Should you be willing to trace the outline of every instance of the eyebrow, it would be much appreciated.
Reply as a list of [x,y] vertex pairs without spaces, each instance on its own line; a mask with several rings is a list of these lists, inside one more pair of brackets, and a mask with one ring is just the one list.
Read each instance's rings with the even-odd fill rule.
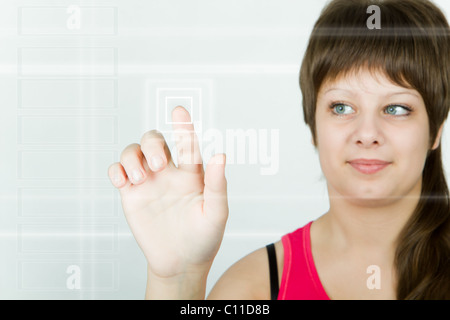
[[[395,91],[397,92],[392,92],[385,95],[385,96],[389,97],[397,95],[402,95],[406,94],[411,95],[415,97],[420,99],[420,98],[416,93],[409,91]],[[353,93],[353,91],[346,89],[335,87],[333,87],[324,92],[324,94],[325,94],[331,91],[343,91],[351,93]]]

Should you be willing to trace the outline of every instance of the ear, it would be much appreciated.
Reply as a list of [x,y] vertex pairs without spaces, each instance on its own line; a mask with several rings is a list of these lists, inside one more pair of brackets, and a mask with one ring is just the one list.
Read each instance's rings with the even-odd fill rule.
[[443,130],[443,129],[445,122],[444,121],[441,126],[436,137],[436,139],[433,146],[431,150],[433,151],[437,149],[439,147],[440,143]]

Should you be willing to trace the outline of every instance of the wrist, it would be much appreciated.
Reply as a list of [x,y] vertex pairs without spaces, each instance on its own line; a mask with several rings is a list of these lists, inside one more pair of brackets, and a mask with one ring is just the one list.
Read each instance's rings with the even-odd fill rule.
[[147,285],[145,298],[151,300],[201,300],[205,299],[207,276],[208,278],[209,268],[201,268],[197,270],[188,271],[171,277],[161,277],[153,273],[149,267],[147,267]]

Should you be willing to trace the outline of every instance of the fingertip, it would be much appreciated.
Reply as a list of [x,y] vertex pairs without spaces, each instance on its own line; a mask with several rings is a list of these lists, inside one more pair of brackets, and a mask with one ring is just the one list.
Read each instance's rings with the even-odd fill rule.
[[108,175],[110,180],[114,187],[115,187],[119,189],[126,185],[127,179],[123,172],[121,168],[121,164],[120,163],[116,163],[112,165],[111,165],[108,170]]
[[172,111],[173,113],[177,111],[175,110],[182,110],[186,112],[187,111],[183,106],[179,105],[175,107]]
[[[191,131],[191,126],[193,125],[192,123],[190,114],[188,110],[182,106],[176,106],[172,111],[172,119],[174,123],[174,129],[183,128],[187,126],[187,129]],[[182,124],[177,124],[180,123]]]

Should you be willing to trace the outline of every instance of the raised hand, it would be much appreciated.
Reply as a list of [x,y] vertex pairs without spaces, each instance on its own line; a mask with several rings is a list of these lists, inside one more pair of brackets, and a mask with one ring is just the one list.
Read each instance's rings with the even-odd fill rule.
[[185,124],[191,122],[189,113],[182,107],[176,107],[172,112],[173,129],[176,134],[176,143],[178,167],[174,163],[168,147],[163,135],[155,130],[144,133],[140,144],[131,144],[123,150],[120,161],[109,166],[108,174],[113,184],[120,192],[124,213],[134,236],[148,261],[149,273],[158,278],[163,279],[175,278],[189,273],[208,272],[222,240],[228,215],[227,182],[224,174],[225,166],[225,154],[215,154],[204,169],[197,136],[192,124]]

